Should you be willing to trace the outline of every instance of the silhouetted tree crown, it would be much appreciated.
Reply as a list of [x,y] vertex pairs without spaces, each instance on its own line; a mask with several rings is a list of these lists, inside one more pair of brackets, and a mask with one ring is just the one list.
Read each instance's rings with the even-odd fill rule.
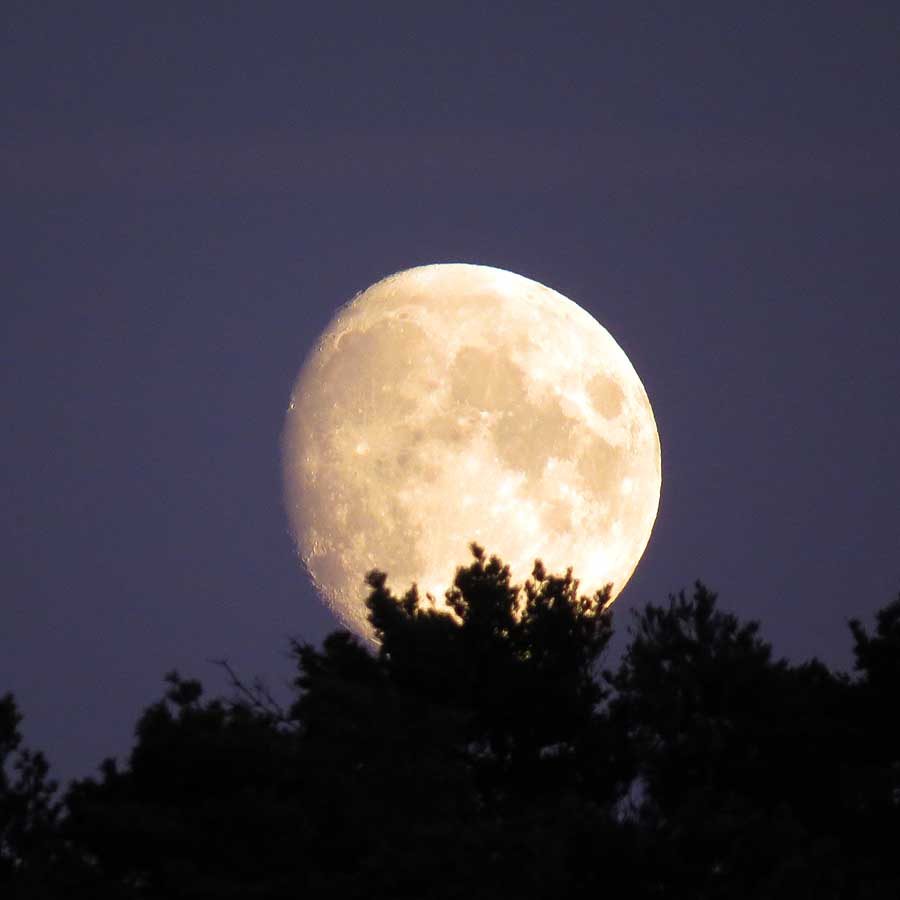
[[579,596],[571,570],[561,577],[548,575],[540,563],[522,589],[512,584],[509,570],[495,557],[487,558],[481,548],[473,544],[474,563],[459,571],[445,599],[450,612],[438,612],[430,602],[424,606],[415,587],[398,599],[388,590],[384,573],[372,572],[367,579],[371,592],[366,604],[380,643],[378,659],[393,683],[431,703],[448,706],[466,715],[465,739],[478,745],[496,767],[532,766],[552,747],[557,755],[568,750],[589,727],[604,692],[595,676],[595,665],[611,637],[611,617],[604,609],[609,599],[609,589],[591,596]]
[[600,671],[613,628],[607,590],[583,597],[572,572],[550,575],[539,562],[524,585],[513,584],[508,567],[473,544],[473,561],[458,570],[441,606],[412,588],[397,597],[382,572],[369,572],[367,608],[378,642],[374,650],[344,630],[331,633],[320,646],[292,642],[296,670],[290,702],[281,706],[260,683],[247,686],[226,666],[235,692],[230,699],[206,698],[200,682],[169,673],[164,697],[139,716],[131,756],[122,764],[106,759],[95,776],[72,783],[59,805],[42,756],[22,749],[18,713],[11,696],[0,699],[0,889],[5,897],[175,898],[316,897],[402,898],[595,897],[623,890],[638,898],[892,898],[900,897],[900,600],[878,612],[874,634],[851,621],[858,676],[836,674],[816,660],[798,666],[774,658],[758,627],[718,609],[716,596],[702,585],[633,613],[629,643],[615,669]]
[[53,838],[58,821],[59,808],[54,799],[56,784],[48,778],[49,766],[43,754],[23,747],[20,729],[22,717],[11,694],[0,696],[0,890],[9,889],[14,885],[19,889],[37,893],[45,886],[45,875],[53,866],[52,848]]

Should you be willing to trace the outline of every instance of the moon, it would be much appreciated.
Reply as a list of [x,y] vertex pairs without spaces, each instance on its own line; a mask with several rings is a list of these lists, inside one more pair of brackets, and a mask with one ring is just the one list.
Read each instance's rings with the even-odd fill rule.
[[396,273],[367,288],[339,310],[307,358],[293,388],[282,437],[285,503],[299,556],[323,599],[347,628],[370,640],[364,574],[375,568],[386,572],[395,588],[405,591],[413,582],[441,608],[457,567],[468,563],[473,540],[509,565],[515,583],[523,583],[538,557],[552,573],[572,567],[583,594],[611,585],[613,598],[623,589],[644,551],[656,517],[661,489],[660,443],[651,405],[637,373],[616,341],[588,312],[556,291],[520,275],[487,266],[455,263],[427,265]]

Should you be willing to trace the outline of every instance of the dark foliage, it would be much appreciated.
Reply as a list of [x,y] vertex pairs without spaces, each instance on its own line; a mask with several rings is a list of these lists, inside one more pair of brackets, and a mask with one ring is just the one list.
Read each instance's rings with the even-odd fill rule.
[[59,806],[54,800],[55,783],[48,779],[49,768],[43,754],[21,747],[22,738],[19,728],[21,716],[11,694],[0,697],[0,896],[38,897],[47,888],[46,879],[59,868],[55,854]]
[[622,891],[636,898],[897,898],[900,885],[900,599],[879,612],[874,633],[851,621],[858,675],[838,675],[816,660],[799,666],[774,659],[758,628],[718,609],[715,596],[702,586],[636,613],[627,650],[615,672],[598,671],[611,631],[607,592],[582,597],[572,573],[549,575],[539,563],[525,586],[512,585],[508,568],[473,545],[473,563],[458,571],[443,612],[413,590],[394,596],[383,573],[370,572],[368,608],[379,642],[376,653],[345,631],[334,632],[320,646],[293,644],[297,670],[293,702],[284,710],[259,686],[247,687],[233,674],[233,699],[205,699],[200,683],[169,674],[165,696],[139,717],[133,753],[122,767],[107,759],[96,776],[72,784],[59,804],[42,755],[21,749],[18,712],[11,697],[0,699],[0,891],[4,897],[176,898],[313,897],[405,898],[590,897]]

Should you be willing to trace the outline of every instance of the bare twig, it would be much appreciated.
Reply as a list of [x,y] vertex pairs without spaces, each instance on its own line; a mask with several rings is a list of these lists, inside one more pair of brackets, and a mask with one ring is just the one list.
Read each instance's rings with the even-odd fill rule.
[[223,668],[227,674],[232,687],[241,698],[248,703],[251,708],[280,724],[293,724],[289,713],[272,695],[270,691],[260,678],[256,678],[251,686],[247,685],[237,674],[226,659],[214,659],[209,661]]

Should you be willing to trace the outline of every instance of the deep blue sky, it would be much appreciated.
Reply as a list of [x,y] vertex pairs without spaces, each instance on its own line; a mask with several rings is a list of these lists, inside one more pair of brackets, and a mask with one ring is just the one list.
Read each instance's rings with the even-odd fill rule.
[[318,640],[336,624],[315,600],[293,556],[281,503],[278,439],[292,381],[314,339],[340,303],[385,274],[417,264],[460,260],[510,268],[563,292],[595,314],[629,354],[654,403],[664,454],[660,516],[644,560],[615,608],[621,630],[633,608],[702,578],[742,617],[761,619],[777,653],[850,667],[846,618],[870,615],[900,590],[900,7],[895,3],[755,3],[736,14],[734,4],[599,3],[381,4],[37,4],[6,1],[0,11],[0,215],[2,274],[0,690],[14,690],[26,714],[26,733],[64,777],[88,773],[106,754],[127,752],[136,715],[161,693],[163,673],[173,667],[222,687],[213,657],[278,684],[289,677],[287,636]]

